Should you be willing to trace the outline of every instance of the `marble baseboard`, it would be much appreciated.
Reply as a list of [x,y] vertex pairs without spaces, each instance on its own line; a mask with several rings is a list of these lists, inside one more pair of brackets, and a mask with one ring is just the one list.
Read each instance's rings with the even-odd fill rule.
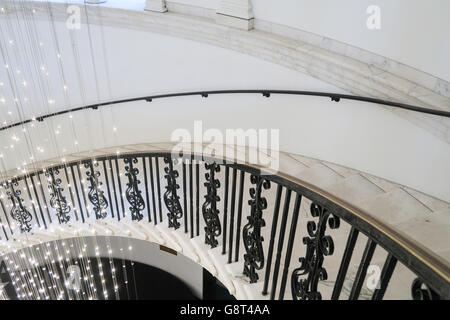
[[330,51],[362,62],[372,67],[377,68],[413,82],[436,93],[445,97],[450,98],[450,83],[444,80],[404,64],[357,47],[332,39],[309,32],[287,26],[282,25],[258,19],[255,19],[255,29],[282,36],[295,40],[299,40]]
[[243,19],[238,17],[234,17],[218,13],[216,15],[216,20],[215,18],[216,23],[227,26],[243,30],[249,30],[253,29],[254,23],[254,19]]
[[214,9],[198,7],[170,1],[166,1],[166,6],[170,12],[181,14],[189,15],[206,18],[212,19],[216,19],[215,18],[216,11]]

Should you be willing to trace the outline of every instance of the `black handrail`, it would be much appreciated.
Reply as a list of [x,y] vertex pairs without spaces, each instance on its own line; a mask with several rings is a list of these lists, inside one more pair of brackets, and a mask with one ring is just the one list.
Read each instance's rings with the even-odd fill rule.
[[[119,221],[125,218],[125,200],[131,214],[131,219],[141,221],[147,212],[148,223],[164,223],[160,211],[164,211],[169,228],[178,229],[184,224],[185,231],[192,238],[201,235],[205,237],[205,243],[213,248],[219,245],[217,237],[222,235],[224,244],[228,239],[229,247],[222,252],[237,261],[243,257],[238,245],[242,241],[244,248],[244,275],[253,283],[261,277],[264,282],[263,294],[267,294],[268,283],[272,277],[271,299],[278,292],[278,298],[283,300],[288,281],[288,271],[292,250],[297,232],[295,228],[302,199],[310,199],[311,220],[301,227],[300,233],[308,230],[303,242],[307,247],[307,253],[300,261],[300,267],[292,271],[290,278],[292,298],[297,299],[321,299],[317,284],[322,276],[322,262],[333,254],[333,241],[329,232],[332,228],[337,230],[342,222],[348,223],[351,228],[337,276],[332,298],[337,299],[341,291],[358,235],[363,234],[369,238],[349,297],[357,299],[377,245],[389,252],[381,275],[380,286],[373,294],[372,299],[382,299],[398,260],[418,276],[411,287],[415,298],[423,298],[426,293],[450,300],[449,265],[431,252],[376,218],[317,187],[286,174],[268,175],[262,167],[200,154],[187,154],[177,159],[168,151],[143,151],[99,156],[60,164],[32,172],[3,183],[3,187],[8,193],[8,197],[0,200],[0,210],[7,221],[1,226],[6,240],[13,237],[13,223],[19,226],[22,232],[33,232],[31,221],[41,222],[47,230],[47,222],[51,223],[49,211],[47,220],[41,208],[51,208],[55,223],[62,224],[73,218],[79,221],[78,214],[71,218],[71,210],[75,215],[75,203],[66,201],[67,196],[78,199],[77,209],[83,223],[88,219],[101,219],[110,214],[114,218],[111,198],[116,199],[115,218]],[[264,217],[271,213],[267,211],[267,191],[277,189],[275,210],[273,215],[272,228],[267,265],[264,275],[257,272],[264,267],[266,253],[262,246],[261,228],[265,226]],[[250,179],[249,199],[250,212],[243,226],[238,222],[243,219],[241,209],[244,191],[242,179]],[[201,184],[206,187],[206,195],[201,210],[206,228],[200,229],[198,222],[200,206],[198,195]],[[222,168],[233,171],[231,187],[215,174]],[[15,192],[28,186],[27,177],[32,181],[35,195]],[[41,183],[38,191],[33,181],[46,181],[40,175],[47,177],[48,192],[46,198]],[[217,197],[219,189],[225,187],[232,195],[231,199]],[[16,214],[9,221],[5,204],[10,204]],[[199,184],[200,166],[198,160],[205,164],[203,183]],[[189,196],[186,191],[187,172],[182,168],[189,165]],[[287,244],[283,269],[281,258],[286,238]],[[140,181],[146,181],[150,172],[151,185],[140,186]],[[164,196],[159,189],[159,182],[165,180]],[[111,193],[110,183],[114,189],[116,180],[120,191]],[[156,216],[155,198],[158,198],[159,220]],[[278,237],[277,251],[273,252],[273,240]],[[230,221],[226,217],[226,209],[229,205],[231,210]],[[150,191],[153,201],[153,219],[150,207]],[[128,185],[122,196],[122,183]],[[157,192],[153,183],[154,177],[158,184]],[[183,184],[183,196],[177,189]],[[277,222],[280,218],[280,228],[277,235]],[[160,175],[160,163],[163,167],[164,175]],[[153,173],[152,165],[156,165],[156,174]],[[295,206],[290,206],[291,200],[295,199]],[[106,182],[106,190],[99,187]],[[118,206],[119,199],[122,204],[122,211]],[[187,210],[188,200],[192,207]],[[120,176],[124,176],[126,181],[121,181]],[[233,231],[241,235],[234,237]],[[268,267],[274,263],[273,271]],[[237,217],[236,226],[232,220]],[[67,179],[59,179],[63,174]],[[146,170],[148,164],[151,172]]]
[[206,98],[210,95],[231,94],[261,94],[265,97],[269,98],[273,94],[298,95],[306,96],[329,97],[333,101],[338,102],[342,99],[360,101],[377,104],[380,104],[396,108],[401,109],[450,118],[450,111],[439,110],[416,106],[374,98],[343,94],[323,92],[308,91],[288,90],[256,89],[252,90],[224,90],[202,91],[183,92],[139,97],[110,101],[83,106],[52,113],[9,125],[0,128],[0,131],[29,123],[35,120],[38,121],[43,121],[44,119],[68,113],[90,109],[96,110],[100,107],[105,106],[130,102],[141,101],[151,102],[152,100],[166,98],[186,96],[193,96],[198,95]]

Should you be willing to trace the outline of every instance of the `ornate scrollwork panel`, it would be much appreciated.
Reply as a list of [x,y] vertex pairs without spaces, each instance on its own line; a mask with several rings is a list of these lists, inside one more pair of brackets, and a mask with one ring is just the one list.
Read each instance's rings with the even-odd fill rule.
[[266,198],[261,196],[263,189],[270,189],[270,182],[261,176],[250,175],[251,183],[255,185],[254,187],[250,188],[250,195],[251,199],[248,202],[251,208],[250,216],[247,217],[248,222],[243,229],[243,241],[246,252],[244,255],[244,267],[243,274],[249,277],[251,283],[257,282],[259,277],[256,271],[262,269],[265,261],[262,243],[264,240],[261,234],[261,228],[265,226],[265,220],[262,218],[263,212],[267,207],[267,202]]
[[440,300],[439,296],[436,292],[423,282],[423,280],[419,278],[416,278],[413,282],[411,288],[411,292],[413,300]]
[[322,207],[318,204],[312,203],[310,209],[312,217],[318,217],[318,224],[314,221],[308,221],[307,226],[308,236],[303,238],[303,242],[307,247],[305,257],[299,258],[300,267],[294,270],[291,277],[291,289],[293,300],[321,300],[321,293],[317,290],[319,280],[327,280],[327,273],[325,268],[323,267],[324,257],[332,255],[334,251],[334,243],[330,235],[324,235],[328,224],[331,229],[335,229],[339,228],[340,222],[339,218],[330,213],[327,209]]
[[47,177],[50,196],[50,206],[56,210],[56,214],[58,218],[61,223],[67,223],[70,219],[69,212],[70,214],[71,209],[66,200],[66,198],[62,193],[64,189],[61,186],[62,180],[56,176],[60,175],[59,174],[59,169],[50,169],[45,170],[45,176]]
[[172,227],[177,230],[180,226],[178,219],[182,219],[183,213],[182,208],[179,200],[180,198],[177,194],[177,189],[179,189],[179,186],[176,181],[179,175],[178,171],[173,169],[173,161],[171,157],[164,157],[164,161],[167,165],[164,169],[167,182],[166,190],[164,194],[164,201],[166,206],[169,211],[167,215],[168,217],[169,228]]
[[126,174],[125,174],[128,178],[127,188],[125,194],[126,198],[130,205],[129,209],[131,213],[132,220],[136,220],[139,221],[143,219],[143,214],[140,213],[145,209],[145,203],[142,196],[138,186],[140,184],[140,180],[138,179],[139,169],[133,166],[138,162],[137,158],[125,158],[123,163],[127,164],[125,167]]
[[202,212],[203,216],[206,226],[204,227],[205,233],[205,243],[210,245],[214,249],[218,244],[216,237],[220,236],[221,232],[221,225],[219,217],[219,211],[217,208],[217,204],[220,200],[220,198],[217,194],[217,190],[220,186],[220,181],[217,179],[215,179],[215,173],[220,172],[220,167],[217,163],[213,162],[214,163],[205,163],[205,169],[210,172],[205,173],[206,182],[204,184],[207,190],[207,194],[205,196],[205,201],[202,207]]
[[24,200],[21,196],[21,191],[18,187],[19,185],[18,181],[8,182],[8,183],[4,184],[4,187],[7,191],[7,195],[11,203],[12,209],[11,207],[10,213],[11,217],[16,221],[20,228],[21,232],[28,232],[32,229],[31,225],[32,217],[30,213],[24,204]]
[[91,161],[84,163],[85,168],[90,169],[86,173],[88,181],[90,182],[88,197],[93,206],[94,211],[97,219],[104,219],[107,215],[107,211],[108,203],[105,196],[104,197],[104,192],[100,189],[102,182],[98,179],[100,176],[100,172],[95,170],[94,168],[98,167],[98,162],[94,161],[95,162]]

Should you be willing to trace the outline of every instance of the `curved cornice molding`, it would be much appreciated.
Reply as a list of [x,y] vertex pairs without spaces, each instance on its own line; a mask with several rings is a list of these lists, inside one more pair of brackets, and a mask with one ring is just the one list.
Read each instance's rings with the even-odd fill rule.
[[[197,41],[240,52],[310,75],[354,94],[401,102],[441,110],[450,110],[450,83],[390,60],[370,53],[361,54],[365,51],[332,40],[309,34],[303,31],[282,27],[262,21],[255,21],[255,29],[250,31],[241,30],[218,24],[205,13],[200,16],[181,14],[170,12],[164,14],[146,11],[135,11],[99,6],[86,6],[89,17],[89,23],[119,27],[151,32]],[[450,144],[450,120],[427,115],[419,115],[398,110],[394,113],[407,119],[442,140]],[[6,12],[16,19],[15,10],[34,10],[37,17],[43,19],[49,19],[47,3],[29,1],[25,2],[17,9],[11,1],[5,1]],[[51,3],[52,17],[57,20],[65,21],[67,17],[66,4],[58,3]],[[87,19],[82,14],[82,23]],[[191,14],[197,11],[191,10]]]

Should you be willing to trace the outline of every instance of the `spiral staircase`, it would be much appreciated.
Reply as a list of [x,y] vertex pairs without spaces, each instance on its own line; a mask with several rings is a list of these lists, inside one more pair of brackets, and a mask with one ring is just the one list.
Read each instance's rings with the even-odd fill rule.
[[[66,26],[70,5],[64,1],[25,1],[5,0],[0,9],[0,47],[8,81],[0,82],[2,101],[16,107],[13,111],[0,109],[2,152],[0,156],[0,277],[7,269],[19,299],[63,297],[68,291],[63,282],[37,291],[27,272],[31,268],[68,269],[71,259],[109,258],[147,263],[150,243],[185,257],[210,272],[237,299],[285,300],[346,299],[354,300],[407,299],[426,300],[450,298],[450,206],[447,188],[450,130],[450,85],[445,80],[382,56],[319,35],[254,17],[250,1],[222,1],[217,10],[169,1],[146,0],[129,2],[109,1],[98,6],[77,2],[84,34]],[[276,171],[248,160],[250,153],[272,159],[279,151],[224,144],[186,144],[183,152],[174,152],[175,144],[167,138],[177,128],[189,126],[199,117],[225,129],[232,127],[279,127],[285,134]],[[115,295],[104,288],[94,298],[103,300]],[[285,87],[287,90],[246,90],[250,87]],[[3,289],[5,280],[0,278],[0,299],[7,299]],[[364,137],[345,146],[346,141],[361,133]],[[343,133],[335,144],[333,129]],[[239,90],[213,90],[236,85]],[[364,172],[369,171],[390,178],[395,182]],[[361,150],[369,151],[373,143],[373,153],[360,156]],[[228,151],[218,156],[210,150]],[[350,168],[320,159],[331,159]],[[69,297],[88,298],[70,292]],[[51,44],[44,49],[42,37]],[[89,289],[89,279],[81,285]]]
[[[314,266],[305,273],[316,280],[316,287],[307,287],[302,298],[369,299],[373,298],[402,299],[424,297],[446,296],[449,292],[448,277],[448,248],[450,204],[436,199],[406,187],[348,168],[295,154],[280,153],[280,171],[274,175],[303,186],[339,203],[339,210],[352,206],[350,212],[371,223],[369,229],[361,228],[362,222],[321,206],[309,199],[306,191],[300,199],[286,187],[281,197],[281,188],[259,185],[256,173],[241,171],[228,181],[227,175],[234,169],[224,167],[215,172],[214,179],[219,182],[215,191],[216,224],[211,224],[211,218],[204,210],[211,202],[211,159],[205,156],[195,158],[188,174],[190,163],[184,159],[172,162],[173,143],[153,143],[117,147],[70,155],[63,164],[59,158],[32,165],[36,172],[20,178],[12,172],[4,187],[2,198],[2,256],[44,243],[79,237],[118,237],[139,239],[166,246],[188,257],[205,268],[222,282],[229,292],[238,299],[297,299],[294,287],[295,271],[301,264],[298,259],[303,258],[308,266]],[[257,254],[245,245],[244,231],[255,213],[251,208],[256,193],[262,200],[259,243],[262,251]],[[387,268],[392,268],[381,296],[374,294],[377,290],[367,285],[372,272],[368,265],[382,269],[382,280]],[[30,220],[26,232],[21,232],[24,220],[8,218],[8,212],[16,208],[27,208]],[[417,282],[424,277],[445,285],[424,289]],[[307,255],[307,239],[324,247]],[[151,155],[171,160],[147,164],[142,160]],[[249,153],[249,148],[232,147],[240,159]],[[24,192],[9,197],[4,193],[12,188],[17,180],[16,190]],[[405,252],[388,245],[389,241],[405,246]],[[351,257],[342,278],[342,266],[349,253]],[[260,259],[251,272],[244,272],[251,262]],[[130,163],[134,163],[135,180],[130,179]],[[426,264],[421,266],[412,260],[415,255]],[[97,176],[95,184],[88,184],[92,176]],[[336,281],[340,281],[341,288],[335,293]],[[43,190],[33,181],[42,181]],[[348,243],[353,236],[355,242],[350,248]],[[358,289],[352,288],[357,281],[361,283]],[[69,211],[60,211],[63,206],[69,206]],[[314,265],[321,258],[324,265]],[[359,237],[355,236],[355,230],[361,230]],[[342,221],[333,226],[333,219]],[[81,196],[83,187],[88,195]],[[381,236],[380,246],[374,248]],[[24,180],[32,187],[27,189]],[[365,258],[370,250],[370,259]],[[360,270],[364,263],[367,269]]]

